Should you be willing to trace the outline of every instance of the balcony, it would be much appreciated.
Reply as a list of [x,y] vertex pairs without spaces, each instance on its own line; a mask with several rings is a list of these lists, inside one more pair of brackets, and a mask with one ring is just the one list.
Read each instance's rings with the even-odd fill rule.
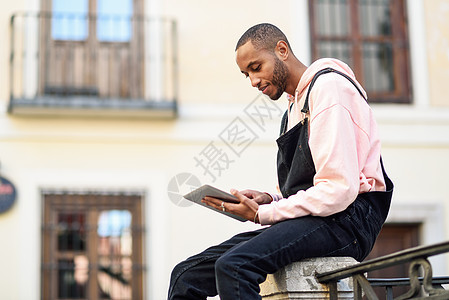
[[42,12],[38,13],[18,13],[11,16],[10,91],[9,113],[16,115],[59,115],[169,118],[176,118],[178,97],[177,66],[177,33],[176,22],[170,19],[135,16],[127,18],[115,16],[80,15],[67,13],[54,14]]

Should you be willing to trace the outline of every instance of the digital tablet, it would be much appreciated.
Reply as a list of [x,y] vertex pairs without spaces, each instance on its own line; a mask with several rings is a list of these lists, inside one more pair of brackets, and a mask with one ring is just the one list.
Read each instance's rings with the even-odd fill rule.
[[201,202],[202,199],[207,196],[213,197],[225,201],[223,202],[236,203],[240,203],[235,196],[231,194],[206,184],[183,196],[186,199],[193,202],[198,204],[230,217],[243,222],[248,221],[241,217],[228,212],[216,209]]

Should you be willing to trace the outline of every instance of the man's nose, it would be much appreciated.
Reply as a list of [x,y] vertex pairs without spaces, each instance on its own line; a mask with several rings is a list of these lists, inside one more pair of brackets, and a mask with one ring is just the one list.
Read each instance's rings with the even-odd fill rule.
[[259,83],[260,83],[260,79],[256,76],[252,75],[248,76],[250,77],[251,85],[254,87],[258,87]]

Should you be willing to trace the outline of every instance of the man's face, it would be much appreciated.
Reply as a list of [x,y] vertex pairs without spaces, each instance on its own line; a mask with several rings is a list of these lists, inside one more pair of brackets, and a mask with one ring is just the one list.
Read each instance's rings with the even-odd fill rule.
[[257,88],[273,100],[278,100],[285,90],[287,84],[288,70],[284,62],[277,57],[274,53],[264,49],[256,50],[251,42],[247,42],[247,43],[238,48],[236,52],[236,61],[241,71],[245,76],[250,78],[251,84],[252,86]]

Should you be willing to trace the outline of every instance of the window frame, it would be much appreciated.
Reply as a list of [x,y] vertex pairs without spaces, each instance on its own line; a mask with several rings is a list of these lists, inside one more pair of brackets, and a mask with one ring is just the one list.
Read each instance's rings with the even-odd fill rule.
[[346,42],[350,45],[352,62],[350,66],[353,70],[359,82],[365,87],[365,82],[363,64],[363,44],[368,42],[371,43],[378,43],[386,42],[391,43],[393,50],[393,66],[394,90],[391,92],[382,92],[368,91],[368,99],[370,103],[403,103],[410,104],[412,101],[412,95],[410,69],[409,38],[407,29],[408,25],[406,4],[404,0],[390,0],[391,24],[392,36],[363,36],[361,32],[361,27],[359,23],[360,17],[359,0],[348,0],[350,20],[349,28],[349,32],[347,36],[319,35],[317,23],[320,23],[315,14],[316,8],[317,0],[308,0],[310,22],[309,22],[312,60],[314,61],[320,58],[318,54],[318,46],[319,42]]
[[[145,226],[142,214],[144,197],[144,193],[100,192],[78,192],[56,191],[42,191],[42,218],[41,241],[41,299],[58,299],[58,258],[74,258],[76,254],[84,253],[89,259],[88,279],[86,285],[86,299],[99,300],[97,271],[99,270],[97,262],[98,256],[97,247],[99,239],[96,230],[95,221],[92,215],[97,215],[102,210],[111,210],[118,209],[129,210],[132,215],[131,231],[132,235],[132,270],[131,295],[132,299],[144,299],[144,280],[146,267],[143,252]],[[82,251],[58,251],[57,244],[58,224],[57,217],[60,212],[86,212],[86,248]]]

